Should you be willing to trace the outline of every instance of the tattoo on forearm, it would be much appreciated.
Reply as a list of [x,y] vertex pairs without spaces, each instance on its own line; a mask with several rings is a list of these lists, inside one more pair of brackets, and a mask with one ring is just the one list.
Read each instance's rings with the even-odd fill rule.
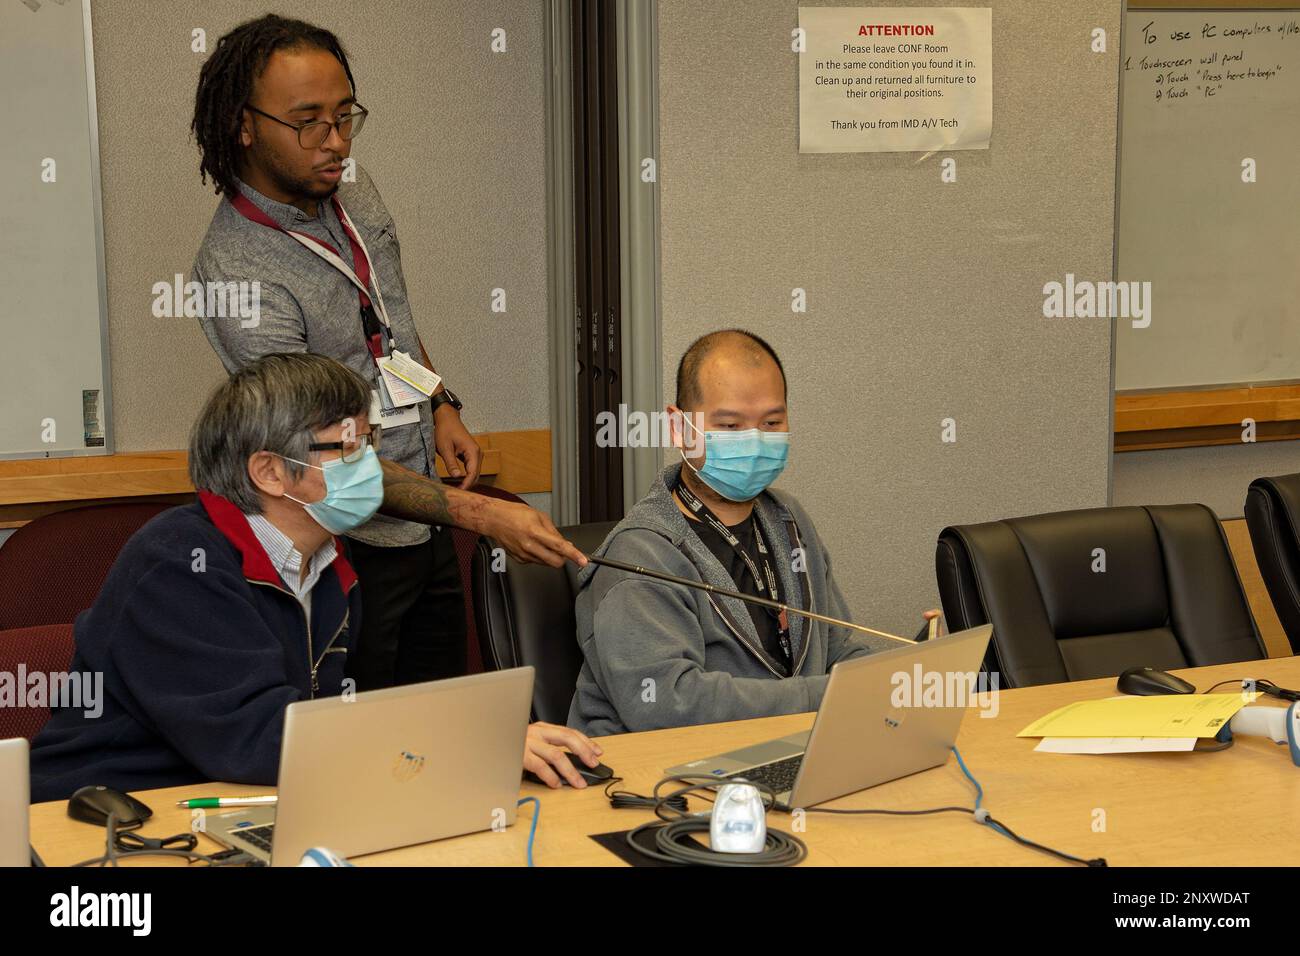
[[456,524],[448,499],[448,489],[441,483],[430,479],[390,462],[384,462],[384,498],[379,512],[389,516],[432,525],[439,524]]

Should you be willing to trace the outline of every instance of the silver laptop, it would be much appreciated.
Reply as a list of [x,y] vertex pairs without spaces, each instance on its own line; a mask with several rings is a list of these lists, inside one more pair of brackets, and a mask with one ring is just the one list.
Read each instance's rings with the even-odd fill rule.
[[334,698],[295,702],[287,708],[280,761],[277,805],[209,815],[204,827],[208,835],[224,845],[244,851],[274,866],[296,866],[307,849],[319,846],[350,857],[514,824],[534,677],[533,667],[519,668],[356,694],[353,700]]
[[31,851],[29,841],[29,814],[30,798],[28,741],[23,738],[0,740],[0,867],[27,867],[31,865]]
[[[834,665],[812,730],[669,768],[667,775],[697,774],[764,782],[776,792],[778,808],[808,807],[945,763],[977,684],[976,678],[993,630],[990,624],[924,642],[849,660]],[[942,691],[934,693],[934,680],[942,680]]]

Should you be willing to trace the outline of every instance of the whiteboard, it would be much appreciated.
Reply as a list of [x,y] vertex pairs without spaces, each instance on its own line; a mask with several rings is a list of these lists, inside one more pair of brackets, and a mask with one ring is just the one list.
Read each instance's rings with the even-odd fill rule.
[[[1117,280],[1151,282],[1151,324],[1142,329],[1121,318],[1116,325],[1115,386],[1117,390],[1263,383],[1300,380],[1300,83],[1300,11],[1174,11],[1130,10],[1125,21],[1116,264]],[[1254,159],[1256,183],[1243,183],[1243,160]]]
[[0,209],[4,209],[0,239],[0,310],[4,331],[0,357],[0,458],[109,453],[112,449],[106,337],[107,313],[89,0],[0,0],[0,87],[5,90],[6,129],[0,136]]

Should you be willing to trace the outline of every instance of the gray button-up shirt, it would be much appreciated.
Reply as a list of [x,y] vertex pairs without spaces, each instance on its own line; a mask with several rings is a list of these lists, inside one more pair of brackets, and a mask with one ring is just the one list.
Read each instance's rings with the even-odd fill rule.
[[[203,316],[200,324],[227,371],[232,373],[265,354],[281,352],[309,352],[331,357],[362,375],[374,388],[380,376],[364,336],[357,288],[342,273],[291,236],[243,217],[223,196],[197,255],[190,279],[200,283],[260,283],[260,309],[255,318]],[[357,164],[355,183],[341,183],[336,194],[368,249],[386,307],[396,348],[418,359],[421,351],[403,276],[395,225],[369,175]],[[331,203],[322,201],[315,219],[294,206],[277,202],[240,182],[242,193],[281,227],[295,230],[328,242],[351,264],[350,245]],[[433,423],[429,402],[420,403],[420,423],[385,430],[380,455],[424,475],[435,475]],[[428,526],[378,515],[349,535],[376,547],[420,544],[429,538]]]

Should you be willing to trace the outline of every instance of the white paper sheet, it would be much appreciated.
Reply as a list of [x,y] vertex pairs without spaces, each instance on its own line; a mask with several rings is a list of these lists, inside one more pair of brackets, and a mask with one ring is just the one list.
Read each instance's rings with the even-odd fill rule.
[[1116,737],[1108,738],[1058,738],[1044,737],[1035,748],[1036,751],[1069,754],[1099,754],[1165,752],[1185,752],[1194,749],[1197,738]]

